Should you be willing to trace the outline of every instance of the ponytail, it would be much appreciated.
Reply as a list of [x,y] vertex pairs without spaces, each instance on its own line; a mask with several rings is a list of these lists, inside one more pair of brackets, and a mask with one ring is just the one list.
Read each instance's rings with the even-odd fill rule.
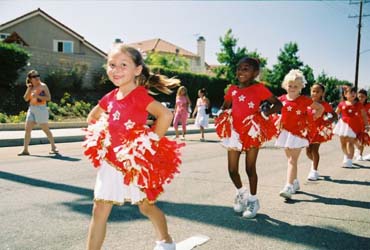
[[137,83],[139,86],[143,86],[148,89],[152,88],[152,87],[163,93],[167,94],[171,94],[173,92],[170,90],[180,85],[180,80],[178,79],[173,78],[169,78],[163,75],[157,74],[152,73],[147,66],[143,62],[141,65],[143,69],[142,70],[141,74],[137,78]]

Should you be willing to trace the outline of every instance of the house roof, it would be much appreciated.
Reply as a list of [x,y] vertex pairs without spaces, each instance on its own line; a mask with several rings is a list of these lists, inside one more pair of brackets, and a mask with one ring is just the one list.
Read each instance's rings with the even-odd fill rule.
[[55,25],[74,37],[79,40],[85,45],[94,51],[98,54],[106,58],[107,54],[86,40],[85,40],[83,36],[74,31],[62,23],[55,19],[39,8],[37,9],[19,17],[7,22],[0,25],[0,31],[10,27],[18,23],[22,22],[35,16],[39,15],[43,17]]
[[158,52],[176,54],[187,57],[199,57],[198,55],[184,49],[171,43],[159,38],[154,38],[156,39],[152,39],[134,43],[128,44],[128,45],[140,50],[143,52]]
[[29,46],[18,33],[14,32],[12,32],[8,37],[3,40],[4,43],[15,43],[25,46]]

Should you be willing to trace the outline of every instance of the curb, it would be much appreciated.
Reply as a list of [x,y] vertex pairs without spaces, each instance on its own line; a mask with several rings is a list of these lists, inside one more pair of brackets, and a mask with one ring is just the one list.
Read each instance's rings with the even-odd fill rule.
[[[84,139],[84,134],[80,134],[82,135],[76,135],[70,136],[66,135],[62,136],[54,136],[55,143],[61,143],[78,142],[82,142]],[[0,140],[0,147],[7,147],[22,146],[25,139],[21,138],[13,138],[15,139],[10,139]],[[49,142],[46,136],[46,135],[43,137],[39,137],[31,138],[30,145],[49,144]],[[195,134],[200,133],[199,129],[189,129],[188,131],[187,129],[187,134]],[[205,133],[210,133],[215,132],[215,128],[207,128],[206,130],[205,128]],[[175,131],[171,130],[169,130],[166,134],[166,136],[171,136],[175,135]]]

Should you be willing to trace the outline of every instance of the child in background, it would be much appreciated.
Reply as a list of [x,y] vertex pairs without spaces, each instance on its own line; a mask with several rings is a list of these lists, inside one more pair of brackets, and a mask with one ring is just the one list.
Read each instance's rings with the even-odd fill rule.
[[348,168],[355,168],[356,166],[352,164],[352,160],[354,155],[354,146],[357,141],[357,137],[363,132],[368,129],[368,122],[366,113],[363,105],[358,101],[356,93],[356,88],[351,86],[344,86],[343,88],[342,95],[343,101],[340,102],[335,112],[342,117],[340,118],[334,129],[334,133],[340,137],[341,148],[344,154],[343,165],[341,166]]
[[[369,122],[370,116],[370,103],[368,103],[367,98],[367,91],[364,89],[360,89],[357,94],[357,99],[358,97],[359,102],[363,104],[364,108],[368,118],[368,122]],[[357,148],[355,150],[355,159],[358,161],[370,160],[370,155],[368,155],[364,157],[363,154],[364,148],[366,144],[367,146],[369,142],[368,141],[364,141],[362,142],[356,143]]]
[[301,91],[305,86],[306,80],[303,74],[300,70],[292,69],[285,77],[283,81],[282,86],[288,93],[278,98],[283,103],[283,107],[281,110],[280,125],[281,131],[276,141],[276,146],[284,148],[286,156],[288,160],[287,177],[287,181],[285,186],[280,192],[280,196],[289,200],[295,192],[300,189],[299,182],[297,178],[297,168],[298,160],[301,150],[309,145],[308,136],[308,132],[309,124],[307,112],[308,106],[314,110],[313,115],[313,119],[315,120],[322,115],[324,109],[322,105],[305,96],[301,95]]
[[209,114],[207,114],[206,110],[210,108],[209,106],[210,104],[209,99],[206,97],[207,93],[206,88],[201,88],[203,89],[198,90],[198,98],[192,115],[194,118],[196,114],[194,125],[200,128],[201,136],[200,141],[205,141],[204,134],[204,129],[208,127]]
[[175,138],[179,138],[178,125],[179,121],[181,122],[182,126],[182,135],[181,139],[185,141],[186,130],[187,120],[189,115],[189,111],[188,110],[191,105],[191,102],[189,97],[187,93],[187,90],[185,86],[182,86],[178,88],[176,96],[176,102],[174,110],[175,116],[174,114],[173,126],[175,130],[176,135]]
[[324,113],[319,117],[315,120],[313,120],[314,110],[310,107],[308,107],[308,114],[311,121],[310,122],[311,126],[309,130],[309,145],[306,149],[306,154],[308,158],[312,161],[311,169],[307,178],[308,180],[315,181],[318,179],[319,175],[318,170],[318,166],[320,158],[319,150],[321,143],[331,140],[333,133],[333,122],[337,120],[337,114],[333,110],[329,103],[324,100],[325,92],[325,87],[319,83],[315,83],[311,88],[311,97],[312,101],[319,103],[324,107]]
[[[106,94],[92,110],[89,114],[87,120],[89,124],[87,137],[84,144],[85,152],[98,170],[94,194],[94,204],[88,236],[87,249],[101,249],[105,236],[108,218],[113,205],[122,205],[125,201],[130,200],[132,204],[137,204],[141,213],[150,219],[156,231],[158,239],[154,250],[175,250],[176,246],[168,232],[166,218],[162,211],[154,204],[159,194],[163,192],[163,185],[171,181],[178,170],[178,165],[181,163],[178,150],[180,146],[175,142],[170,141],[164,136],[172,120],[172,113],[160,103],[148,95],[148,88],[153,87],[164,93],[170,93],[169,88],[177,87],[180,81],[152,74],[144,63],[140,52],[133,48],[116,43],[108,54],[107,73],[109,78],[117,88]],[[156,117],[156,123],[153,130],[145,126],[149,113]]]
[[[276,128],[273,123],[272,119],[268,116],[279,111],[281,107],[281,103],[262,83],[255,80],[259,73],[259,61],[253,58],[245,57],[238,62],[236,74],[239,84],[230,86],[224,98],[224,102],[221,108],[224,112],[216,119],[216,130],[218,135],[222,140],[221,144],[228,149],[228,167],[229,175],[236,189],[236,196],[234,204],[234,212],[243,212],[242,216],[245,218],[251,218],[255,217],[260,207],[257,195],[257,186],[258,178],[256,170],[256,165],[259,148],[263,142],[271,139],[276,132]],[[243,186],[239,173],[239,160],[242,152],[246,153],[245,166],[249,181],[250,194],[248,195],[247,188]],[[267,100],[271,105],[261,113],[260,108],[260,103]]]

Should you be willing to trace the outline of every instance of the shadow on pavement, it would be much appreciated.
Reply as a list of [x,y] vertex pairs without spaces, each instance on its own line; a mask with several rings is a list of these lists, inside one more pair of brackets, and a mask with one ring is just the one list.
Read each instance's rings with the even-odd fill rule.
[[[302,248],[315,249],[367,249],[370,244],[370,238],[355,235],[345,232],[339,228],[327,227],[317,227],[309,225],[294,225],[270,217],[264,214],[258,214],[255,219],[247,220],[242,218],[234,213],[231,207],[199,204],[181,203],[172,203],[163,201],[155,203],[168,215],[199,223],[202,223],[232,230],[299,244]],[[77,194],[84,197],[73,202],[66,202],[60,203],[72,209],[71,211],[91,216],[93,190],[75,186],[49,182],[0,171],[0,179],[3,179],[29,185]],[[114,206],[109,219],[110,222],[122,222],[145,219],[140,213],[136,206],[127,205],[119,207]],[[370,206],[369,202],[352,201],[341,199],[328,198],[304,192],[299,192],[314,197],[318,200],[306,202],[321,202],[331,205],[343,205],[367,208]]]
[[32,157],[45,158],[61,160],[65,161],[69,161],[74,162],[79,161],[82,159],[80,158],[76,158],[68,156],[65,156],[59,153],[58,154],[48,155],[35,155],[33,154],[28,156],[28,157]]
[[360,185],[370,186],[370,181],[364,181],[348,180],[341,180],[333,179],[329,176],[320,176],[320,177],[324,178],[320,180],[322,180],[335,183],[341,184],[345,184]]
[[294,203],[303,202],[309,202],[320,203],[330,205],[334,205],[345,206],[361,208],[369,209],[370,207],[370,202],[362,201],[350,200],[339,198],[330,198],[302,191],[300,191],[296,193],[298,194],[302,194],[316,198],[313,200],[293,199],[287,201],[287,203],[294,204]]

